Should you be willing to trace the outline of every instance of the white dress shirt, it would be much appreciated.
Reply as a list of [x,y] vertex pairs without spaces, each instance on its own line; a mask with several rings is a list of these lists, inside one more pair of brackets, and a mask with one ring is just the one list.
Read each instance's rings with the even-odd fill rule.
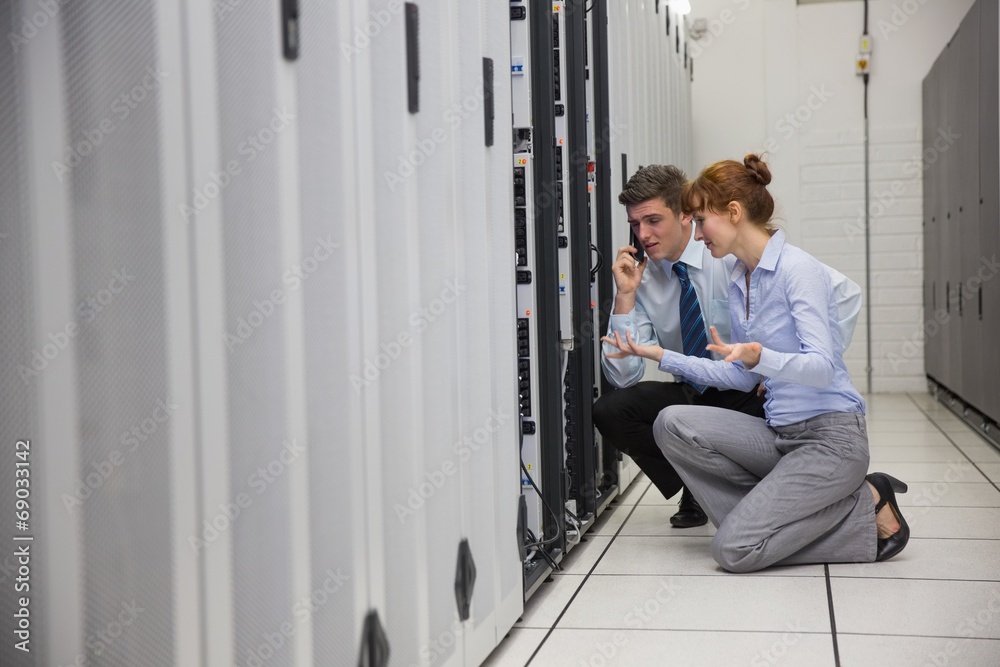
[[[680,283],[672,270],[673,262],[666,260],[655,261],[649,260],[635,296],[635,306],[629,314],[611,314],[608,336],[613,338],[616,331],[625,341],[626,331],[640,345],[659,344],[662,348],[683,354],[683,349],[679,317]],[[723,341],[730,342],[729,284],[737,259],[730,255],[720,259],[714,258],[703,242],[694,240],[695,229],[693,224],[691,237],[679,260],[688,266],[688,274],[699,299],[708,339],[712,340],[708,327],[715,326]],[[842,274],[824,265],[830,274],[840,319],[839,323],[845,351],[851,341],[861,305],[861,291],[859,286]],[[603,343],[602,367],[609,382],[620,388],[632,386],[641,380],[645,371],[644,358],[633,356],[610,360],[607,355],[619,352],[615,346]],[[720,359],[719,355],[712,353],[711,359]]]

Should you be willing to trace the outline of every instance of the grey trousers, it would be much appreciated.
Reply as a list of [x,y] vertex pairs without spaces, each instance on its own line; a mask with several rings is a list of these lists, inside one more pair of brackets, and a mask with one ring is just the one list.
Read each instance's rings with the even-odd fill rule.
[[827,413],[793,425],[770,428],[763,419],[714,407],[678,405],[668,407],[659,414],[653,428],[656,442],[718,530],[712,542],[712,555],[721,567],[732,572],[752,572],[774,565],[838,562],[874,562],[877,543],[873,495],[864,480],[870,462],[865,417],[854,413]]

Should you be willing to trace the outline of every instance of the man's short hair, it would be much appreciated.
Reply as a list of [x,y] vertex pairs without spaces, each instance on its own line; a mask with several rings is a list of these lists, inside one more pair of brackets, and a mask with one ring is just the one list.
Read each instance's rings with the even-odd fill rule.
[[641,168],[629,179],[619,197],[619,203],[623,205],[636,205],[655,198],[663,200],[670,209],[678,216],[681,212],[681,192],[688,178],[682,170],[672,165],[648,165]]

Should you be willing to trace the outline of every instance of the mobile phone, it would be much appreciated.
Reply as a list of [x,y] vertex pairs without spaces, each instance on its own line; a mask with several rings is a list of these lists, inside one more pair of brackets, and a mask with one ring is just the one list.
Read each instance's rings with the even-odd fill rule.
[[633,255],[639,263],[643,262],[644,258],[644,250],[643,246],[636,237],[634,232],[630,230],[630,244],[637,249],[637,252]]

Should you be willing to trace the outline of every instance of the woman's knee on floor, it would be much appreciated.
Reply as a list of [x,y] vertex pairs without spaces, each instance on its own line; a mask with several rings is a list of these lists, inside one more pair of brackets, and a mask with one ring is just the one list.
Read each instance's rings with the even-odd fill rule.
[[716,562],[725,570],[732,573],[746,573],[761,569],[758,565],[759,559],[754,556],[755,549],[759,549],[761,546],[753,547],[739,544],[717,532],[711,543],[712,555]]

